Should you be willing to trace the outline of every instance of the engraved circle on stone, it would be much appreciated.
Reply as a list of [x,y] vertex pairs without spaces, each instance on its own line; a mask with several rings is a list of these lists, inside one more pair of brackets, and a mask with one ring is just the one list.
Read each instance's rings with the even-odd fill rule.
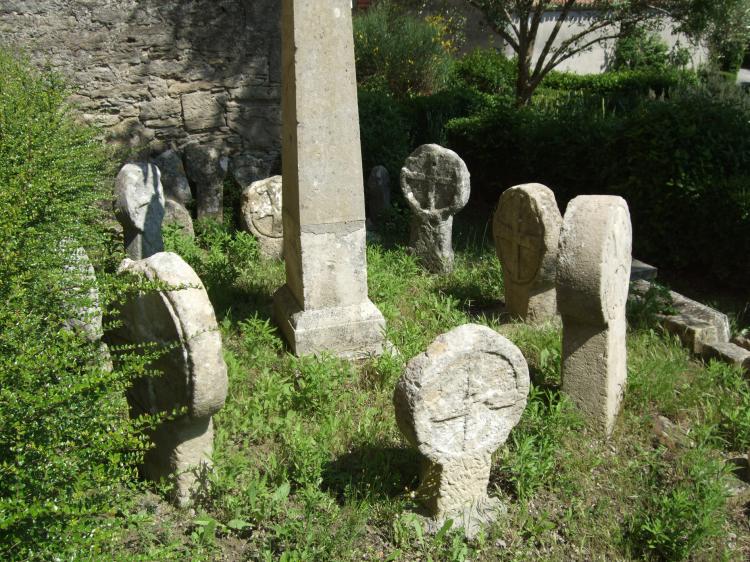
[[503,203],[498,217],[497,232],[498,242],[503,265],[513,283],[522,285],[530,283],[536,278],[541,266],[545,246],[544,241],[544,225],[542,221],[535,201],[522,191],[518,190],[509,195]]
[[[404,168],[404,173],[407,186],[418,203],[422,210],[437,212],[448,210],[456,204],[455,198],[458,193],[459,173],[459,163],[445,155],[437,155],[429,150],[409,158]],[[439,166],[438,159],[442,163],[447,162],[449,169],[448,175],[442,175],[438,173]]]
[[271,238],[283,238],[283,222],[281,218],[281,206],[279,198],[274,196],[267,183],[253,188],[249,205],[250,215],[250,219],[255,229],[262,235]]
[[605,263],[609,264],[609,270],[605,269],[602,274],[606,276],[603,282],[605,291],[603,297],[607,317],[611,320],[617,317],[626,305],[629,286],[629,282],[627,270],[627,263],[630,258],[625,239],[630,229],[625,211],[618,207],[616,211],[616,216],[611,225],[606,241],[604,251]]
[[515,370],[510,362],[501,355],[486,352],[472,351],[471,354],[462,355],[441,370],[445,375],[435,377],[423,387],[422,397],[426,424],[418,424],[426,430],[416,438],[425,443],[443,459],[447,460],[479,452],[493,452],[499,445],[502,438],[506,437],[508,422],[503,410],[514,406],[517,398]]

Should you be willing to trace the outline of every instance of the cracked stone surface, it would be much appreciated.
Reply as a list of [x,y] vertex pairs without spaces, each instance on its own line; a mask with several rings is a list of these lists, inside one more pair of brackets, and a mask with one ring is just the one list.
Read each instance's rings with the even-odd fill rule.
[[137,260],[146,258],[164,249],[161,229],[165,211],[165,199],[159,169],[156,164],[141,162],[125,164],[117,174],[115,189],[115,214],[123,229],[126,254],[132,259]]
[[400,183],[403,194],[412,211],[410,244],[419,260],[428,271],[444,274],[452,271],[454,255],[452,245],[452,232],[453,216],[466,206],[470,195],[470,174],[463,160],[454,152],[435,144],[427,144],[417,148],[407,159],[401,171]]
[[437,531],[447,518],[453,519],[456,526],[463,526],[467,536],[473,536],[483,524],[493,521],[502,509],[498,501],[487,495],[492,453],[505,442],[511,430],[518,422],[525,408],[529,389],[529,377],[527,364],[519,349],[511,342],[491,329],[481,325],[466,324],[437,337],[427,350],[410,361],[394,392],[394,404],[398,426],[405,437],[425,458],[418,495],[429,517],[429,529]]
[[257,239],[261,254],[268,258],[282,259],[283,255],[282,188],[282,176],[278,175],[266,179],[253,182],[242,190],[241,211],[241,216],[244,228]]
[[556,282],[558,306],[563,322],[562,388],[584,414],[592,426],[610,436],[619,412],[627,381],[626,325],[625,310],[629,287],[632,246],[632,230],[628,206],[624,199],[614,196],[578,196],[569,203],[564,217],[560,240]]
[[143,470],[148,478],[157,481],[163,478],[175,479],[175,501],[181,505],[189,504],[201,483],[195,473],[210,469],[213,446],[212,416],[224,405],[228,387],[227,370],[222,354],[222,342],[214,312],[203,284],[190,266],[177,254],[163,251],[141,261],[124,260],[120,266],[119,273],[132,273],[148,280],[165,284],[167,288],[139,293],[129,300],[122,309],[123,326],[117,329],[113,337],[118,342],[136,344],[154,344],[171,347],[149,366],[162,375],[138,379],[128,393],[131,415],[154,414],[186,407],[187,413],[175,420],[162,423],[149,435],[156,446],[146,453]]
[[524,184],[507,189],[500,197],[493,221],[493,229],[496,252],[502,265],[506,308],[511,315],[534,322],[542,322],[554,318],[557,312],[557,303],[555,287],[556,262],[562,218],[553,191],[541,184]]

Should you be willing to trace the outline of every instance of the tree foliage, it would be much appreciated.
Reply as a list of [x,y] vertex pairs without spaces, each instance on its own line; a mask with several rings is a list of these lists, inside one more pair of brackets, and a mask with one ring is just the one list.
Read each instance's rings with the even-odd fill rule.
[[[591,25],[563,38],[563,30],[573,11],[582,7],[580,0],[467,0],[483,12],[495,31],[517,55],[516,101],[519,106],[528,104],[535,90],[548,73],[565,61],[603,42],[615,39],[637,27],[651,26],[666,17],[674,20],[681,31],[696,39],[707,39],[720,46],[743,44],[747,41],[750,0],[666,0],[662,1],[644,0],[593,0],[584,4],[593,17]],[[540,30],[544,14],[551,12],[557,15],[553,28],[538,50],[538,57],[534,53],[540,38]]]

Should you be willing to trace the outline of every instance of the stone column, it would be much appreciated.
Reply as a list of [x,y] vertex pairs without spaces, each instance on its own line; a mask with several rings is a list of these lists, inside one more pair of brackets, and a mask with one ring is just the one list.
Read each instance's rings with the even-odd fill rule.
[[283,224],[286,283],[274,296],[274,316],[295,353],[299,355],[326,351],[345,356],[358,356],[382,352],[385,319],[367,296],[365,214],[351,15],[347,0],[282,0],[282,51],[283,73],[282,108]]
[[625,309],[628,293],[631,262],[632,232],[628,206],[624,199],[614,196],[578,196],[569,203],[564,217],[560,240],[556,282],[559,309],[563,322],[563,343],[562,388],[589,420],[592,425],[610,436],[619,410],[627,381],[626,348],[626,324]]

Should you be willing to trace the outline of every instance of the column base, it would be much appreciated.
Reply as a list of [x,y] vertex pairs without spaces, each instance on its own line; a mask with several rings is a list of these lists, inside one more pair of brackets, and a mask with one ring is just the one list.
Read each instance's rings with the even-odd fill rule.
[[358,305],[336,307],[314,310],[302,310],[288,287],[284,285],[274,294],[273,312],[274,320],[280,328],[295,355],[300,356],[328,352],[337,356],[349,358],[359,358],[382,354],[386,345],[385,334],[385,321],[381,313],[369,299]]

